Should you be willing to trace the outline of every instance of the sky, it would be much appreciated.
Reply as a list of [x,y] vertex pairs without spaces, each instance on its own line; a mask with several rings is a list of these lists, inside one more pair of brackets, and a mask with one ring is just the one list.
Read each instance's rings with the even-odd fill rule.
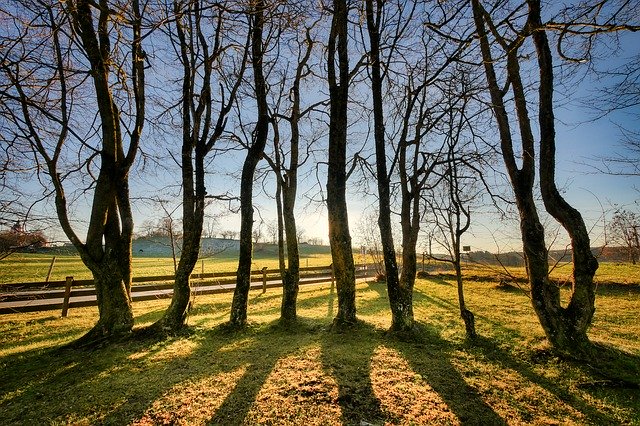
[[[582,213],[591,233],[593,245],[603,244],[605,222],[616,208],[637,210],[640,197],[640,177],[627,177],[606,175],[597,171],[594,166],[601,158],[624,152],[623,147],[619,146],[620,132],[619,125],[637,129],[638,109],[614,113],[595,120],[593,111],[588,108],[589,100],[597,96],[598,87],[609,84],[608,80],[598,81],[586,74],[578,73],[556,91],[557,155],[557,182],[567,200]],[[520,249],[517,220],[501,218],[489,208],[483,207],[474,211],[472,227],[463,239],[463,245],[470,245],[472,250],[505,251]],[[165,198],[177,193],[175,187],[167,190],[167,185],[175,182],[175,177],[160,171],[142,176],[132,176],[132,194],[134,198],[134,220],[139,231],[146,220],[159,218],[163,215],[158,206],[137,200],[152,194],[159,194]],[[325,208],[317,203],[307,204],[303,198],[298,201],[298,225],[304,229],[306,238],[316,238],[328,243],[328,226]],[[210,182],[210,193],[239,192],[239,184],[228,175],[227,171],[240,169],[243,152],[234,157],[228,156],[213,165],[215,169],[219,169]],[[368,217],[376,203],[374,199],[362,197],[362,191],[350,184],[348,197],[350,224],[354,245],[360,244],[357,232],[360,222]],[[640,45],[637,41],[638,35],[622,36],[619,57],[607,59],[609,64],[640,53]],[[256,220],[272,221],[275,215],[275,207],[273,201],[259,194],[256,198]],[[239,214],[228,213],[218,219],[219,232],[229,229],[239,230]],[[82,229],[87,217],[85,204],[90,200],[82,197],[75,210],[79,222],[80,236],[84,233]],[[35,182],[25,183],[25,192],[29,192],[37,186]],[[60,232],[53,230],[48,231],[57,239],[64,239]],[[216,214],[225,208],[227,204],[218,204],[217,209],[211,213]],[[320,177],[321,183],[325,185],[325,177]],[[304,186],[298,193],[305,193]],[[566,239],[559,239],[561,246]]]

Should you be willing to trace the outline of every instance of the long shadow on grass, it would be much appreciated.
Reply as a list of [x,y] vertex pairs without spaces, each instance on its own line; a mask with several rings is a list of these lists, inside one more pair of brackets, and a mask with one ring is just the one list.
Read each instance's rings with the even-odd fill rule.
[[[515,371],[531,382],[539,386],[584,415],[588,420],[590,424],[615,424],[620,421],[609,413],[600,411],[582,398],[575,395],[573,391],[561,384],[563,381],[552,380],[535,372],[530,364],[516,358],[511,354],[497,345],[495,341],[480,336],[466,348],[469,352],[480,355],[485,359],[501,366],[505,369],[510,369]],[[617,404],[627,405],[626,408],[636,412],[636,416],[640,414],[637,407],[638,399],[636,394],[635,402],[630,398],[618,398]],[[554,358],[550,352],[545,351],[537,353],[533,362],[543,363]],[[640,363],[640,359],[635,356],[636,362]],[[577,365],[581,370],[584,366]]]
[[338,386],[338,402],[341,408],[341,419],[343,424],[376,424],[387,419],[381,409],[379,399],[375,396],[371,381],[371,361],[374,352],[380,341],[376,331],[371,325],[359,322],[350,329],[340,333],[328,332],[321,338],[321,360],[324,371],[335,378]]
[[285,329],[276,322],[267,327],[266,332],[261,333],[253,343],[253,344],[243,348],[242,353],[246,356],[232,356],[232,359],[236,359],[246,366],[245,372],[237,382],[232,392],[228,394],[207,424],[212,425],[237,425],[242,424],[256,399],[260,390],[263,386],[278,360],[286,356],[297,349],[301,343],[300,334],[294,334],[294,330]]
[[475,389],[467,384],[464,378],[453,365],[451,359],[451,353],[454,348],[452,344],[442,339],[434,328],[418,323],[416,333],[411,339],[397,338],[391,337],[389,344],[406,359],[414,372],[420,374],[423,378],[443,400],[451,411],[464,424],[493,425],[502,425],[507,424],[482,398]]
[[[494,340],[479,336],[475,341],[468,341],[465,346],[468,351],[477,354],[488,361],[516,371],[529,381],[541,387],[583,414],[591,422],[597,424],[611,424],[619,421],[609,414],[602,412],[569,389],[560,382],[552,380],[535,372],[529,363],[520,360],[498,346]],[[588,390],[592,393],[605,392],[610,391],[608,397],[612,397],[612,393],[629,394],[629,396],[616,398],[617,404],[637,413],[638,398],[632,395],[634,391],[625,389],[626,384],[615,381],[600,380],[596,377],[594,381],[595,385]],[[493,329],[499,331],[506,336],[510,336],[517,340],[522,338],[519,332],[485,316],[475,315],[483,323],[490,324]],[[456,304],[442,298],[418,291],[427,302],[440,308],[454,310],[458,308]],[[627,363],[627,367],[635,362],[636,366],[640,364],[640,357],[616,353],[615,349],[610,348],[603,352],[602,358],[608,353],[610,358],[614,358]],[[577,367],[589,374],[593,373],[590,366],[576,364]],[[546,358],[554,356],[541,351],[542,355],[537,362],[544,362]],[[600,382],[615,389],[601,389]],[[615,362],[610,359],[607,365],[611,365]],[[639,371],[638,366],[633,371]]]
[[[29,351],[2,358],[3,379],[0,384],[0,409],[3,413],[2,424],[25,424],[85,421],[109,424],[126,424],[143,417],[162,424],[171,414],[162,403],[158,409],[153,404],[167,395],[174,395],[174,389],[215,377],[219,374],[245,370],[245,374],[229,386],[233,388],[223,401],[211,420],[211,424],[237,424],[242,423],[259,390],[278,359],[307,341],[308,333],[294,339],[285,333],[267,326],[258,332],[252,329],[239,333],[228,333],[218,328],[211,331],[191,330],[190,334],[163,339],[140,336],[91,351],[77,351],[54,349]],[[184,398],[187,405],[193,396],[177,394],[174,398]],[[202,391],[207,397],[209,390],[205,387]],[[157,410],[162,411],[156,419]]]
[[[476,321],[476,327],[478,328],[478,332],[481,333],[483,328],[488,324],[495,329],[501,332],[505,336],[515,339],[522,338],[521,334],[515,329],[507,327],[502,323],[476,312],[474,314]],[[423,300],[441,309],[458,313],[459,309],[457,304],[453,302],[437,296],[429,295],[420,290],[416,290],[414,293],[414,299]],[[461,329],[464,327],[462,320],[461,318],[459,322]],[[473,306],[469,307],[473,312]]]

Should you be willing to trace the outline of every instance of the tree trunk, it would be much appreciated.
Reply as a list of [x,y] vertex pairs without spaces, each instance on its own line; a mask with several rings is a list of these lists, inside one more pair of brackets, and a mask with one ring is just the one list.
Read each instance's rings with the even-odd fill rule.
[[127,272],[120,269],[121,260],[116,253],[104,256],[100,262],[90,262],[90,269],[93,276],[99,314],[99,319],[92,329],[71,345],[76,346],[91,345],[112,337],[123,335],[130,332],[134,322],[130,299],[127,287],[131,280],[127,278]]
[[562,199],[555,186],[555,138],[552,97],[553,87],[553,74],[550,52],[545,34],[541,29],[539,1],[529,0],[529,28],[532,32],[538,55],[538,62],[540,73],[539,106],[540,134],[540,170],[541,190],[545,207],[567,230],[572,240],[574,267],[574,291],[567,309],[561,306],[559,287],[549,280],[548,254],[544,236],[544,229],[539,219],[533,196],[533,185],[535,170],[534,138],[528,114],[525,92],[520,76],[518,49],[525,37],[518,39],[508,46],[507,59],[507,73],[513,91],[519,127],[523,145],[522,168],[518,170],[509,127],[509,118],[504,105],[501,89],[498,85],[484,22],[486,16],[479,1],[472,0],[474,18],[479,35],[484,65],[495,114],[499,129],[503,156],[513,188],[520,217],[520,223],[526,267],[530,283],[532,304],[549,342],[559,351],[576,353],[588,350],[589,342],[586,333],[594,312],[593,276],[597,268],[597,262],[590,252],[588,235],[581,216]]
[[[406,212],[401,212],[402,242],[402,271],[400,275],[399,285],[393,290],[389,287],[389,298],[395,300],[395,309],[392,309],[392,329],[398,331],[404,331],[412,329],[414,325],[413,300],[413,292],[417,270],[417,257],[416,248],[419,228],[417,212],[412,216],[410,210]],[[411,206],[411,200],[407,198],[407,203],[404,199],[402,202]]]
[[549,330],[548,337],[557,348],[569,352],[589,347],[587,334],[595,309],[595,290],[593,279],[599,264],[591,251],[588,232],[580,213],[566,202],[557,189],[555,182],[555,122],[553,108],[553,69],[551,53],[545,31],[541,29],[540,0],[528,0],[529,8],[529,22],[535,30],[532,35],[536,48],[540,75],[539,98],[540,152],[540,182],[542,198],[546,209],[564,228],[570,236],[573,262],[573,285],[571,299],[566,309],[560,310],[557,330]]
[[[297,239],[297,228],[294,211],[296,192],[297,187],[296,178],[297,173],[291,168],[287,177],[286,185],[283,189],[283,218],[286,236],[287,254],[288,265],[283,277],[283,295],[281,307],[281,317],[284,322],[294,322],[297,318],[297,297],[299,289],[299,273],[300,265],[298,240]],[[295,154],[292,152],[292,159]]]
[[461,317],[465,325],[465,329],[467,337],[472,339],[477,337],[475,326],[475,319],[473,313],[466,308],[464,293],[464,289],[462,276],[461,265],[460,246],[458,241],[454,246],[454,267],[456,276],[458,299]]
[[[334,9],[328,47],[328,74],[330,98],[329,150],[327,188],[327,205],[329,228],[329,236],[338,297],[338,312],[333,324],[338,327],[347,326],[356,323],[355,290],[355,271],[348,220],[346,197],[346,170],[347,116],[349,73],[347,50],[347,6],[345,0],[333,0]],[[336,78],[336,49],[337,53],[339,79]]]
[[383,103],[383,82],[381,73],[380,52],[380,37],[379,30],[382,5],[378,1],[376,10],[374,11],[373,0],[365,0],[367,27],[370,43],[369,58],[370,56],[371,80],[374,120],[374,132],[376,159],[376,177],[378,193],[379,209],[378,227],[380,231],[389,301],[392,317],[391,330],[402,331],[410,330],[413,326],[412,310],[405,305],[412,302],[411,298],[407,299],[401,288],[391,222],[391,211],[390,180],[387,169],[387,163]]
[[251,46],[252,62],[256,100],[258,109],[258,117],[254,131],[253,142],[247,153],[243,167],[241,178],[240,202],[241,206],[241,221],[239,259],[237,274],[237,281],[232,302],[230,318],[230,324],[235,327],[245,327],[247,320],[247,308],[251,269],[252,253],[253,205],[253,179],[258,162],[262,158],[268,135],[269,117],[267,102],[266,84],[263,74],[263,39],[264,11],[265,5],[262,0],[258,0],[255,5],[250,11],[253,25],[252,29]]
[[90,343],[95,339],[102,339],[129,332],[133,325],[133,316],[130,301],[131,271],[131,245],[133,229],[133,221],[129,198],[128,173],[135,158],[144,120],[144,63],[141,45],[141,18],[138,0],[132,1],[131,5],[134,17],[132,24],[133,37],[132,44],[132,81],[135,103],[135,122],[128,150],[125,154],[120,123],[120,113],[112,95],[109,78],[112,55],[108,32],[109,28],[110,12],[105,4],[97,13],[97,32],[94,26],[92,4],[85,0],[78,0],[71,12],[74,27],[79,35],[91,67],[91,77],[93,82],[101,125],[102,145],[100,155],[100,172],[96,182],[90,220],[85,244],[81,244],[68,223],[64,193],[61,182],[54,178],[56,189],[56,206],[65,232],[78,250],[84,262],[92,272],[95,280],[100,318],[95,327],[79,340],[77,344]]
[[[247,47],[243,52],[242,62],[231,88],[219,97],[217,118],[213,116],[212,82],[213,60],[226,52],[227,46],[216,42],[210,46],[202,25],[202,0],[187,3],[175,1],[173,7],[174,20],[179,45],[175,46],[182,66],[182,143],[181,162],[183,225],[183,244],[180,258],[176,270],[172,301],[164,315],[154,326],[166,331],[177,331],[185,325],[191,298],[190,277],[198,260],[204,223],[206,191],[205,180],[205,159],[226,128],[226,118],[235,101],[238,88],[243,78],[246,63]],[[212,31],[216,38],[223,29],[225,20],[224,9],[215,9],[217,13]],[[200,74],[202,78],[194,78],[195,74]]]
[[[183,328],[185,324],[191,297],[190,277],[198,260],[204,215],[204,209],[198,209],[198,211],[192,211],[187,214],[183,214],[183,247],[175,276],[172,299],[170,304],[163,316],[156,325],[163,331],[175,332]],[[188,192],[183,187],[183,210],[187,210],[190,204],[193,208],[195,195],[187,196]],[[191,199],[189,203],[186,199]]]

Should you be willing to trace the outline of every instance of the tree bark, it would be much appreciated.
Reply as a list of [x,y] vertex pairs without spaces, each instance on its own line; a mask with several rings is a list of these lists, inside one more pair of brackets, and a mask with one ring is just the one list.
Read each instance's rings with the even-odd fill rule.
[[[522,169],[517,168],[509,124],[509,118],[504,105],[502,92],[497,82],[485,26],[486,13],[478,0],[472,0],[474,18],[480,39],[484,65],[494,110],[500,133],[502,152],[514,192],[519,213],[524,255],[531,288],[532,303],[541,325],[550,343],[558,350],[569,353],[584,352],[590,346],[586,333],[594,312],[593,276],[597,268],[597,262],[590,252],[588,235],[580,214],[562,199],[555,185],[555,136],[552,99],[553,87],[553,74],[550,51],[540,20],[540,3],[535,0],[529,0],[529,13],[526,33],[507,46],[504,40],[499,41],[507,55],[507,75],[512,87],[523,148]],[[539,100],[540,140],[540,170],[541,190],[545,207],[567,230],[572,241],[574,265],[574,291],[567,308],[562,308],[559,287],[549,280],[548,254],[544,236],[544,229],[539,219],[533,195],[533,186],[535,170],[535,144],[530,122],[525,94],[520,75],[518,48],[527,36],[532,34],[537,51],[540,76]]]
[[374,119],[374,134],[376,158],[376,179],[377,183],[379,215],[378,222],[385,265],[387,288],[392,318],[391,329],[395,331],[405,331],[413,329],[413,316],[412,307],[406,305],[412,303],[412,299],[406,297],[406,290],[400,286],[407,284],[406,280],[400,282],[396,254],[392,230],[391,217],[390,179],[387,169],[387,163],[383,102],[383,80],[381,71],[380,52],[380,22],[383,6],[381,2],[377,0],[374,11],[373,0],[365,0],[367,28],[370,42],[369,58],[370,62],[372,95]]
[[[212,33],[207,33],[202,24],[204,18],[201,0],[185,2],[175,1],[173,7],[178,44],[176,50],[183,69],[182,82],[182,141],[181,162],[183,226],[183,244],[180,259],[177,266],[171,303],[164,315],[154,326],[164,331],[174,332],[184,327],[191,299],[190,277],[198,260],[204,223],[207,192],[205,184],[205,159],[226,128],[226,118],[233,105],[245,71],[247,50],[246,46],[239,66],[238,75],[232,80],[227,92],[220,97],[217,116],[213,117],[213,105],[212,92],[214,61],[224,53],[227,47],[221,39],[226,16],[224,8],[206,7],[216,21],[212,28]],[[194,74],[200,74],[202,79],[194,78]]]
[[144,120],[144,63],[141,42],[141,19],[138,1],[132,1],[132,76],[135,105],[135,122],[128,151],[125,153],[120,125],[120,113],[112,95],[109,78],[112,56],[109,32],[110,10],[106,0],[100,1],[100,9],[97,13],[97,31],[94,25],[92,3],[86,0],[66,1],[71,13],[72,21],[91,66],[91,76],[95,91],[101,127],[102,143],[100,170],[96,183],[89,225],[85,244],[81,244],[68,223],[64,193],[61,182],[55,176],[56,206],[65,232],[78,250],[84,262],[92,272],[96,285],[97,299],[100,317],[97,324],[78,343],[85,343],[129,332],[134,324],[130,301],[131,271],[131,245],[133,229],[133,221],[129,198],[128,173],[135,158]]
[[[333,14],[328,46],[328,74],[330,99],[329,148],[327,188],[327,205],[329,228],[329,236],[338,297],[338,310],[333,324],[338,327],[348,326],[356,323],[355,288],[355,271],[348,220],[346,197],[346,168],[347,120],[349,69],[347,51],[347,5],[345,0],[333,0]],[[336,53],[338,65],[338,77],[336,73]]]
[[289,183],[283,189],[283,215],[286,239],[287,251],[287,267],[282,276],[283,282],[283,295],[281,307],[281,319],[286,323],[294,322],[297,318],[297,297],[299,289],[299,272],[300,266],[299,253],[299,249],[297,237],[297,229],[294,211],[296,191],[295,171],[293,177],[290,169],[288,176]]
[[581,214],[562,197],[556,186],[555,179],[556,150],[555,145],[555,123],[553,107],[553,70],[552,57],[546,34],[542,28],[540,0],[528,0],[529,10],[529,24],[532,28],[532,37],[537,53],[540,77],[539,94],[540,154],[540,186],[545,209],[566,229],[571,241],[573,265],[573,282],[571,299],[566,309],[559,311],[562,318],[558,321],[559,329],[549,333],[549,338],[555,346],[569,351],[590,346],[587,334],[595,309],[595,289],[593,278],[598,267],[598,263],[591,251],[589,235]]
[[253,205],[253,180],[257,164],[262,158],[268,135],[269,117],[267,102],[266,84],[263,73],[263,34],[265,2],[258,0],[250,10],[252,24],[251,53],[256,100],[258,109],[258,116],[254,131],[253,142],[249,148],[242,168],[240,197],[241,209],[241,221],[239,259],[237,274],[237,281],[232,302],[230,318],[230,324],[235,327],[244,327],[247,322],[247,308],[251,269],[252,253]]

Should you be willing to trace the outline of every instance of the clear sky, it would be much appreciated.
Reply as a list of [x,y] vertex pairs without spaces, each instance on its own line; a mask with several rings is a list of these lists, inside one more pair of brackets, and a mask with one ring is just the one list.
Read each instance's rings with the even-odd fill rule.
[[[598,172],[594,166],[601,158],[624,153],[624,149],[619,145],[620,135],[619,125],[638,130],[639,108],[614,113],[594,121],[594,113],[588,109],[589,99],[596,99],[599,87],[608,84],[610,80],[598,81],[588,76],[578,75],[556,91],[557,145],[557,181],[568,201],[582,212],[588,227],[592,229],[592,241],[594,245],[601,244],[605,219],[610,218],[613,210],[618,207],[637,210],[640,197],[640,176],[626,177],[608,175]],[[517,220],[502,220],[488,208],[474,214],[475,222],[462,244],[471,245],[473,250],[511,250],[520,248]],[[146,197],[159,194],[164,198],[177,193],[177,189],[167,190],[167,185],[176,183],[178,176],[171,176],[162,171],[150,172],[148,168],[143,177],[132,176],[132,197]],[[244,153],[240,152],[235,156],[221,157],[212,163],[215,170],[208,187],[209,193],[239,192],[239,183],[228,175],[231,171],[240,169]],[[298,203],[298,223],[304,230],[307,237],[321,238],[327,244],[328,227],[325,209],[317,204],[307,205],[307,200],[301,197]],[[349,204],[350,224],[355,244],[360,243],[355,232],[361,219],[376,202],[362,196],[362,191],[350,185]],[[607,59],[609,65],[640,53],[640,45],[636,33],[622,37],[619,59]],[[145,220],[162,217],[161,210],[146,203],[134,201],[134,217],[138,231]],[[257,219],[273,220],[275,210],[274,201],[259,195],[256,199]],[[239,230],[239,214],[229,213],[219,219],[219,231],[230,229]],[[79,221],[79,229],[83,229],[82,221],[86,219],[86,200],[80,199],[75,211]],[[304,194],[305,187],[316,183],[311,175],[311,182],[303,185],[298,194]],[[25,186],[26,193],[36,186],[32,183]],[[228,205],[218,204],[218,212]],[[143,143],[153,144],[153,137],[149,139]],[[61,234],[53,232],[55,238],[62,238]],[[325,177],[320,176],[321,184],[325,185]],[[172,162],[167,156],[166,162]],[[83,236],[84,230],[78,233]]]

